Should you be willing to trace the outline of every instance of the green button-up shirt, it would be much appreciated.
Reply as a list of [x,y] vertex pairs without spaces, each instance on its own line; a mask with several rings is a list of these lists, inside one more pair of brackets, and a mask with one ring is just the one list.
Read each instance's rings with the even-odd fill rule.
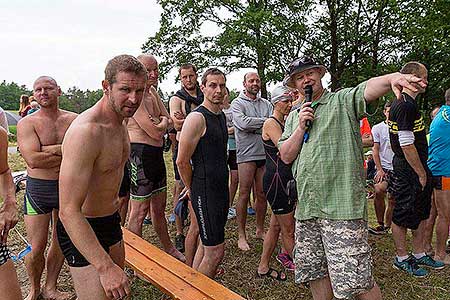
[[[356,87],[343,89],[337,92],[325,92],[320,98],[313,103],[315,110],[315,117],[310,132],[309,140],[303,144],[300,152],[293,163],[293,173],[297,181],[298,201],[295,216],[296,220],[307,220],[315,217],[325,219],[343,220],[362,219],[367,220],[367,201],[365,197],[365,182],[363,164],[363,151],[359,120],[363,117],[366,111],[366,103],[364,97],[364,92],[367,82],[363,82]],[[289,138],[298,127],[299,119],[297,111],[292,111],[286,120],[285,129],[279,142],[279,146]]]

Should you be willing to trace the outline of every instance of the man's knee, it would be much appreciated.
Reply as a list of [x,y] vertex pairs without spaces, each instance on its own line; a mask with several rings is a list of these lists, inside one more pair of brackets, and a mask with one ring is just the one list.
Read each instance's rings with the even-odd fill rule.
[[385,193],[386,190],[383,184],[378,184],[374,185],[374,192],[377,194],[381,194]]
[[143,220],[147,214],[149,207],[149,200],[142,201],[132,200],[131,199],[130,212],[130,221],[137,220]]
[[205,257],[211,263],[217,265],[221,262],[224,256],[224,247],[222,243],[221,245],[209,248]]

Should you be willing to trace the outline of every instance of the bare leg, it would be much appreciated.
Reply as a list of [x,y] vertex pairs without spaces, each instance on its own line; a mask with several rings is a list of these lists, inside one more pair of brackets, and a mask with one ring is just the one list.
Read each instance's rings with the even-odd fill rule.
[[[179,180],[178,182],[177,179],[174,183],[173,192],[173,201],[174,209],[178,202],[178,199],[180,195],[182,189],[182,185]],[[176,232],[176,236],[177,235],[183,234],[183,223],[181,219],[178,215],[175,215]]]
[[374,201],[374,206],[377,220],[378,224],[383,225],[384,225],[384,219],[386,207],[385,206],[385,198],[387,186],[387,182],[384,181],[382,182],[374,185],[375,196]]
[[50,213],[43,215],[35,215],[31,216],[25,215],[24,218],[28,240],[32,246],[32,250],[25,258],[25,262],[30,284],[30,291],[26,299],[27,300],[36,300],[40,294],[40,283],[45,264],[45,259],[44,254],[47,243],[48,235],[48,230],[50,219]]
[[393,211],[395,203],[395,200],[393,196],[389,193],[388,194],[388,206],[385,215],[385,223],[387,227],[391,227],[392,223]]
[[185,249],[186,263],[187,265],[192,267],[193,265],[194,257],[196,253],[197,249],[198,240],[199,234],[199,230],[197,220],[194,212],[192,206],[191,201],[189,201],[190,219],[190,225],[186,236],[185,243]]
[[246,251],[250,250],[247,240],[246,229],[247,208],[247,204],[249,200],[251,188],[256,171],[256,164],[253,162],[249,162],[247,163],[242,163],[238,164],[238,170],[240,182],[239,190],[239,194],[238,201],[236,205],[237,214],[238,232],[239,235],[238,246],[241,250]]
[[198,236],[197,244],[198,246],[196,251],[195,254],[192,267],[196,270],[198,270],[199,266],[201,263],[203,259],[204,255],[204,248],[199,237]]
[[230,207],[232,207],[237,190],[239,181],[239,177],[238,172],[237,170],[231,170],[230,173],[230,183],[229,187],[230,203]]
[[46,260],[46,264],[47,274],[46,283],[42,291],[42,295],[44,299],[66,299],[70,297],[70,293],[64,293],[57,290],[57,280],[59,276],[62,266],[64,262],[64,257],[62,251],[59,246],[57,238],[56,229],[56,223],[58,219],[58,211],[53,209],[52,216],[52,228],[51,241],[48,252]]
[[332,300],[333,298],[333,294],[330,279],[328,276],[323,278],[308,282],[310,283],[310,289],[314,300]]
[[167,222],[165,217],[166,197],[166,191],[163,191],[151,197],[150,204],[152,217],[152,221],[154,229],[158,236],[163,247],[164,251],[181,261],[185,262],[186,260],[183,254],[178,251],[174,246],[171,241],[168,233]]
[[433,230],[437,215],[437,211],[435,199],[434,194],[432,196],[431,208],[430,215],[428,219],[424,221],[423,229],[424,249],[427,252],[432,252],[433,249],[432,244]]
[[381,300],[382,298],[381,290],[380,290],[379,286],[375,283],[374,287],[369,291],[365,293],[361,294],[357,296],[357,299],[364,300]]
[[265,195],[263,191],[263,178],[265,170],[265,167],[261,167],[256,170],[255,181],[256,198],[255,202],[256,218],[256,238],[264,239],[264,223],[267,210],[267,201]]
[[419,226],[417,230],[412,231],[413,236],[412,243],[413,253],[416,254],[420,253],[425,252],[425,246],[424,248],[425,243],[424,238],[424,230],[426,223],[426,221],[422,221]]
[[288,214],[279,215],[275,215],[276,218],[280,226],[281,232],[281,236],[283,244],[283,248],[292,258],[294,247],[294,218],[293,216],[294,212],[292,212]]
[[142,236],[142,229],[143,221],[148,211],[150,206],[150,202],[149,199],[143,200],[144,201],[137,200],[133,200],[133,198],[130,202],[130,212],[128,226],[127,228],[132,232],[138,235],[138,236]]
[[0,266],[0,289],[2,296],[1,298],[5,300],[22,300],[22,296],[13,262],[9,259],[6,263]]
[[264,239],[263,248],[257,272],[260,274],[264,274],[268,272],[269,269],[270,259],[275,248],[277,243],[280,232],[280,227],[278,223],[277,219],[274,214],[272,214],[270,222],[269,230],[267,232]]
[[221,244],[216,246],[203,246],[204,252],[203,258],[198,268],[198,271],[206,275],[211,278],[214,278],[216,274],[217,268],[221,261],[222,261],[224,254],[224,243]]
[[437,259],[443,261],[446,255],[446,243],[449,233],[448,229],[450,224],[450,191],[438,190],[434,190],[434,196],[438,214],[436,226],[436,253]]
[[394,223],[392,223],[392,233],[396,250],[397,256],[406,256],[408,255],[406,243],[406,232],[407,232],[406,228],[399,226]]

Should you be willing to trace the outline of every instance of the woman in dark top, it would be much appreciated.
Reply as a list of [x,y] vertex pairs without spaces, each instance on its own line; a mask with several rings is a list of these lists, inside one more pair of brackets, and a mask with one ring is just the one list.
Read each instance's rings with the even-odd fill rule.
[[282,239],[283,245],[289,255],[292,255],[294,244],[294,222],[293,213],[296,200],[287,198],[286,187],[287,182],[293,178],[290,165],[284,164],[278,154],[278,150],[277,145],[284,129],[284,122],[291,109],[293,99],[290,90],[286,87],[280,86],[273,91],[271,101],[274,106],[273,115],[265,121],[262,131],[262,137],[266,154],[265,174],[263,180],[263,189],[266,195],[267,200],[271,207],[272,213],[269,229],[265,236],[262,255],[258,269],[259,276],[268,276],[278,280],[286,280],[286,274],[279,272],[269,267],[270,258],[276,246],[280,232],[282,233]]

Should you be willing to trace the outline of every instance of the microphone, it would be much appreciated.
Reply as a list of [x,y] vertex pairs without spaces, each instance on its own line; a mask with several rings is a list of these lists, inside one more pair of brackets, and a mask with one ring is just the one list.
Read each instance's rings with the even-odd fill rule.
[[[304,87],[305,97],[305,102],[312,102],[312,100],[313,90],[312,85],[308,85]],[[306,126],[308,130],[312,125],[312,124],[311,120],[307,120],[306,122]]]
[[[305,102],[312,102],[313,89],[311,84],[304,87],[305,97]],[[304,133],[303,142],[305,143],[308,141],[309,137],[309,129],[311,128],[312,124],[311,120],[307,120],[305,126],[306,124],[306,132]]]

